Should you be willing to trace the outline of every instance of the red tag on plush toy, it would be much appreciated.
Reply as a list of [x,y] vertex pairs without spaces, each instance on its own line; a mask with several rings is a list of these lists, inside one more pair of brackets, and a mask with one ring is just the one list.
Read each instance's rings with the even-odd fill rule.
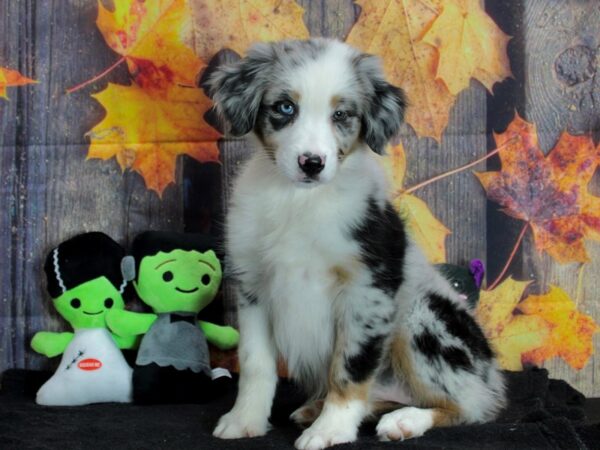
[[90,358],[82,360],[78,363],[78,367],[82,370],[91,371],[100,369],[102,366],[102,362],[96,359]]

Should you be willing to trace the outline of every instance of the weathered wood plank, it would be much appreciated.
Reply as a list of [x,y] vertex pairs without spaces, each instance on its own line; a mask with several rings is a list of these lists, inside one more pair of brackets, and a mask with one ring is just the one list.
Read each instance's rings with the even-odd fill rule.
[[86,160],[87,144],[83,135],[102,118],[103,110],[88,94],[102,90],[108,81],[128,83],[126,68],[120,68],[88,88],[71,95],[65,95],[65,89],[99,73],[115,61],[116,55],[107,47],[95,26],[96,4],[85,0],[65,2],[38,2],[30,1],[3,3],[2,9],[9,8],[10,18],[2,21],[15,47],[2,46],[1,61],[40,81],[37,85],[16,89],[16,109],[2,117],[2,173],[10,173],[2,182],[2,206],[15,212],[0,223],[0,235],[7,246],[2,245],[2,254],[11,263],[2,265],[2,280],[9,280],[0,287],[0,346],[0,371],[7,367],[39,367],[48,363],[27,349],[32,333],[41,329],[57,329],[65,326],[47,304],[40,264],[49,248],[77,233],[94,229],[103,231],[125,244],[138,232],[148,228],[183,229],[181,183],[166,190],[162,200],[145,188],[141,177],[133,173],[122,174],[115,161]]
[[[546,153],[555,145],[560,134],[566,129],[573,134],[600,133],[600,67],[595,59],[600,48],[600,4],[593,0],[572,0],[568,1],[541,0],[534,2],[524,2],[523,7],[525,85],[525,117],[536,124],[540,145]],[[560,265],[546,254],[541,255],[536,252],[532,239],[528,237],[523,243],[524,261],[524,271],[534,273],[538,290],[545,292],[551,283],[560,286],[575,300],[580,311],[591,315],[600,323],[600,305],[598,294],[600,287],[600,245],[589,241],[587,246],[592,261],[582,268],[577,264]],[[600,358],[596,355],[583,370],[577,372],[557,357],[545,364],[553,376],[565,379],[587,395],[600,396],[600,383],[598,377],[600,370]],[[591,186],[597,195],[600,190],[598,176]],[[583,270],[583,283],[578,287],[579,270]],[[595,339],[596,347],[600,341],[598,334]]]

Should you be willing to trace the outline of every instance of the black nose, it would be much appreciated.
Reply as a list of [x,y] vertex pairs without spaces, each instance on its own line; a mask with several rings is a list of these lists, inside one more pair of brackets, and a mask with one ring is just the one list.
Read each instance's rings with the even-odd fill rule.
[[319,155],[314,154],[310,153],[305,153],[298,158],[298,162],[299,166],[304,173],[309,176],[315,176],[323,170],[325,166],[323,158]]

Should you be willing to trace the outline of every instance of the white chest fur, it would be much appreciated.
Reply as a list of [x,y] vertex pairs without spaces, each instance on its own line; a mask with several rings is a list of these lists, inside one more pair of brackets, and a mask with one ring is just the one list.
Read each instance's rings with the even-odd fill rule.
[[267,309],[274,340],[277,348],[286,361],[293,376],[310,385],[317,380],[326,380],[328,363],[333,349],[336,310],[343,307],[339,302],[341,287],[335,275],[337,269],[349,270],[349,266],[356,263],[359,253],[359,246],[351,237],[352,228],[361,222],[369,197],[380,196],[384,190],[374,182],[372,176],[356,176],[366,170],[360,154],[346,162],[347,170],[339,173],[333,183],[310,189],[295,186],[265,168],[266,162],[259,157],[251,160],[236,184],[233,201],[229,213],[227,243],[230,262],[245,288],[257,296]]

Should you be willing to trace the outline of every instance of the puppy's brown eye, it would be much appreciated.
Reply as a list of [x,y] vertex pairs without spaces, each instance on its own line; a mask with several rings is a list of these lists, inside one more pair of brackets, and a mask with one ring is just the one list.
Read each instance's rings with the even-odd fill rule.
[[339,110],[338,110],[334,112],[333,116],[333,120],[338,122],[346,120],[348,116],[347,112]]

